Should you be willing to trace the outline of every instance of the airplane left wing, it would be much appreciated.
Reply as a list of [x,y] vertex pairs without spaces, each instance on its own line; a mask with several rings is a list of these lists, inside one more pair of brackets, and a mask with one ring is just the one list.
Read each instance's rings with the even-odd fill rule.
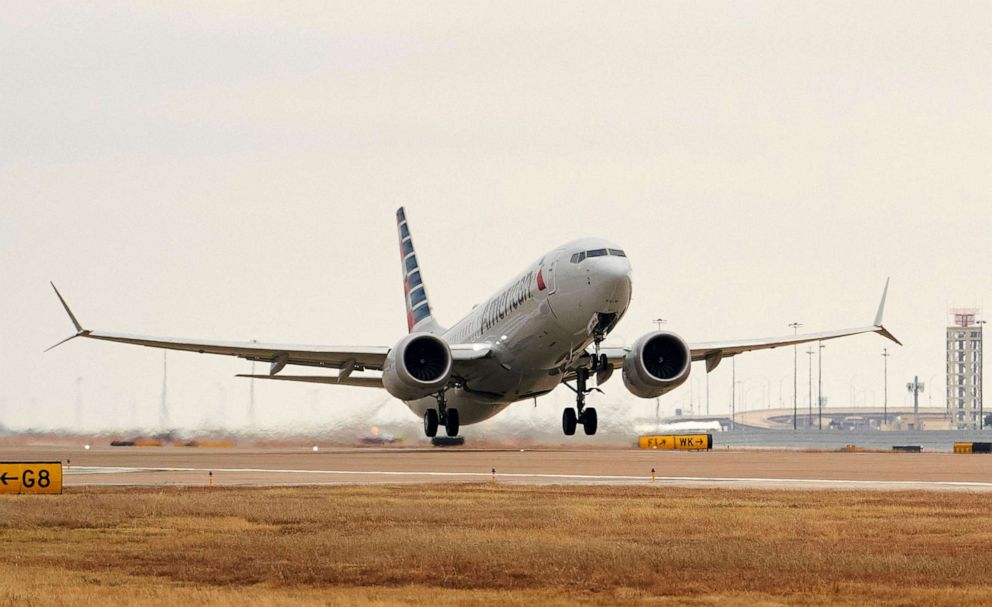
[[900,345],[900,341],[885,328],[882,323],[889,284],[887,279],[883,293],[872,325],[864,327],[781,337],[735,340],[689,344],[693,361],[705,360],[708,372],[713,370],[722,359],[745,352],[807,343],[824,341],[866,333],[877,333]]
[[233,356],[248,360],[271,363],[269,375],[274,376],[288,364],[340,369],[348,376],[352,371],[382,370],[389,347],[343,347],[271,344],[252,342],[234,342],[145,336],[89,330],[83,328],[53,284],[53,288],[75,327],[77,332],[72,336],[52,346],[49,350],[76,337],[131,344],[154,348]]
[[[692,361],[706,361],[707,372],[713,371],[722,359],[746,352],[814,342],[824,341],[866,333],[877,333],[900,345],[900,341],[885,328],[882,323],[889,282],[887,279],[881,300],[872,325],[863,327],[797,335],[769,338],[744,339],[697,343],[689,343]],[[599,351],[606,354],[610,363],[617,367],[622,365],[629,348],[623,347],[604,347]],[[588,351],[592,353],[591,347]]]

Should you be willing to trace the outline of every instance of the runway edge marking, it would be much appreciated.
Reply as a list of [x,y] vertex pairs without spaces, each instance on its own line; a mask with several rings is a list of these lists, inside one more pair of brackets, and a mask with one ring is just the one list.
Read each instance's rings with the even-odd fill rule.
[[[337,470],[283,469],[257,468],[204,468],[182,467],[85,467],[77,466],[65,472],[67,476],[91,474],[141,472],[205,472],[211,470],[216,473],[265,473],[288,474],[346,475],[410,476],[463,477],[492,477],[490,472],[397,471]],[[907,484],[992,489],[992,483],[975,481],[882,480],[774,478],[752,477],[719,477],[657,476],[658,481],[667,482],[763,483],[853,485],[875,486],[880,485],[898,486]],[[642,481],[648,480],[648,475],[594,475],[551,473],[499,473],[498,478],[541,478],[548,479]]]

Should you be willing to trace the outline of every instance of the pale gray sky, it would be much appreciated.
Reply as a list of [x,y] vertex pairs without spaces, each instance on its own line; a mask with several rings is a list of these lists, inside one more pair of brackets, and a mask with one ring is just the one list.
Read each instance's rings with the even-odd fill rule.
[[[634,304],[615,335],[633,341],[660,315],[689,341],[786,334],[793,319],[816,331],[869,323],[886,276],[893,277],[886,325],[907,344],[890,358],[890,403],[900,405],[911,374],[935,383],[934,404],[943,403],[943,329],[949,304],[982,306],[990,298],[992,157],[992,11],[987,3],[906,2],[458,3],[7,3],[0,29],[0,422],[16,428],[71,426],[76,377],[83,377],[84,427],[129,424],[154,424],[158,414],[162,353],[129,346],[75,341],[45,355],[40,351],[72,331],[46,281],[55,280],[86,327],[146,334],[344,345],[392,345],[405,331],[393,210],[405,203],[433,303],[442,321],[451,323],[546,250],[575,236],[598,235],[621,242],[634,264]],[[248,384],[232,376],[247,369],[245,361],[179,353],[170,355],[170,400],[176,425],[190,427],[224,418],[242,425]],[[265,425],[329,423],[334,411],[380,403],[379,392],[257,383],[258,418]],[[824,359],[824,392],[832,403],[882,401],[882,338],[866,336],[828,344]],[[738,356],[737,367],[748,407],[790,399],[792,350]],[[724,409],[730,393],[729,363],[710,376],[712,409]],[[629,397],[616,377],[598,406],[654,408]],[[559,417],[562,394],[512,415]],[[688,404],[688,385],[662,399],[666,410]],[[800,402],[806,402],[806,355],[800,354]],[[702,400],[704,372],[694,368],[696,400]]]

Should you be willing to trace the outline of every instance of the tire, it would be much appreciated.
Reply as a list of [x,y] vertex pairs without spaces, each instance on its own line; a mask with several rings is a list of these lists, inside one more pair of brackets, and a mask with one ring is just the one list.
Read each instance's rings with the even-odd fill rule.
[[459,429],[459,415],[457,409],[449,409],[446,411],[445,430],[448,437],[454,437],[458,435]]
[[563,410],[562,423],[563,432],[567,436],[571,436],[575,434],[577,423],[577,418],[575,409],[571,408],[567,408]]
[[591,436],[596,434],[598,427],[598,416],[595,408],[588,407],[584,410],[582,420],[583,427],[585,434]]
[[424,431],[427,437],[432,438],[436,436],[438,428],[438,416],[437,411],[433,409],[428,409],[424,415]]

